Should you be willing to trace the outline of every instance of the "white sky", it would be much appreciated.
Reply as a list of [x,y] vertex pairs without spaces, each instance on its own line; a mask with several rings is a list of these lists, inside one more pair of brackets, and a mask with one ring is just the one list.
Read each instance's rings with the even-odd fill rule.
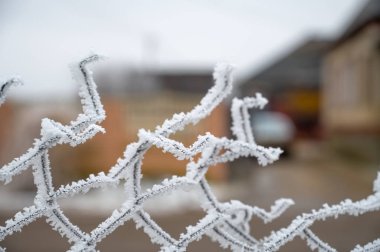
[[97,52],[113,58],[120,58],[139,66],[148,63],[156,67],[169,68],[193,68],[212,67],[217,61],[227,61],[235,64],[240,75],[255,71],[304,39],[314,35],[335,37],[366,1],[360,0],[316,0],[312,1],[298,0],[141,0],[45,0],[0,0],[0,81],[15,75],[21,76],[26,85],[12,90],[12,96],[18,98],[41,99],[45,98],[64,99],[75,94],[76,87],[71,79],[68,65],[79,60],[92,52]]

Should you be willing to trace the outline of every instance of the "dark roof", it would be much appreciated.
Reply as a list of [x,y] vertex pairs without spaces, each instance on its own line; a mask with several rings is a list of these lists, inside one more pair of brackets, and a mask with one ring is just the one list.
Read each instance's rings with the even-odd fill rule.
[[156,75],[163,89],[177,91],[196,93],[205,93],[213,84],[212,72],[207,73],[164,73]]
[[121,96],[126,94],[149,93],[166,90],[190,93],[204,93],[213,85],[212,70],[202,70],[192,71],[188,70],[180,71],[172,71],[166,70],[162,71],[156,70],[142,70],[120,66],[118,67],[107,67],[100,70],[95,74],[95,79],[101,92]]
[[322,57],[327,50],[330,44],[329,41],[318,39],[310,39],[275,61],[271,64],[249,78],[243,85],[244,86],[254,85],[254,83],[265,83],[265,85],[276,86],[276,87],[288,85],[298,85],[314,87],[320,83],[320,68]]
[[337,43],[339,43],[354,35],[355,34],[364,27],[368,24],[372,22],[379,22],[380,20],[380,1],[378,0],[368,0],[366,4],[364,6],[349,24],[340,37],[338,38]]

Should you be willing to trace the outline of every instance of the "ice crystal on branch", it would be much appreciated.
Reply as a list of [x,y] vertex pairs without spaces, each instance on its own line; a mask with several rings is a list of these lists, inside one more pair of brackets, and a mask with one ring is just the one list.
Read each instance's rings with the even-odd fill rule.
[[[90,176],[86,179],[73,182],[55,189],[53,185],[48,151],[58,144],[68,144],[73,147],[83,143],[105,129],[98,124],[106,118],[89,65],[101,58],[97,55],[91,55],[72,68],[73,74],[80,86],[79,94],[83,111],[76,119],[67,125],[48,119],[43,119],[41,123],[41,136],[27,152],[0,169],[0,181],[10,183],[13,177],[31,167],[37,190],[33,205],[25,208],[10,219],[5,222],[5,226],[0,226],[0,241],[39,218],[45,218],[48,223],[71,243],[70,251],[95,251],[98,243],[127,221],[135,221],[137,229],[141,227],[150,238],[152,243],[160,244],[162,251],[185,251],[188,245],[206,235],[210,237],[224,248],[230,248],[234,251],[275,251],[298,235],[305,240],[309,247],[321,251],[336,251],[314,234],[310,228],[315,221],[344,214],[357,215],[380,209],[380,175],[374,183],[374,194],[365,199],[355,202],[348,200],[332,206],[324,205],[321,209],[303,214],[292,221],[290,225],[260,240],[253,237],[250,233],[249,222],[254,215],[267,223],[278,217],[294,202],[289,199],[281,199],[276,201],[269,212],[256,206],[248,206],[239,201],[223,202],[218,201],[209,186],[205,176],[209,167],[221,163],[229,162],[241,157],[256,157],[259,164],[264,166],[277,160],[282,151],[278,148],[267,148],[256,144],[250,124],[249,109],[265,107],[267,100],[259,94],[254,97],[233,100],[231,108],[232,122],[232,132],[237,139],[218,138],[210,133],[203,134],[190,146],[186,146],[169,137],[189,124],[195,124],[210,114],[213,110],[232,90],[232,67],[227,64],[220,64],[216,66],[214,74],[215,85],[211,88],[197,106],[187,113],[174,114],[171,118],[166,120],[152,132],[142,129],[138,132],[138,141],[130,144],[126,147],[124,154],[108,172]],[[172,237],[155,222],[143,208],[145,201],[181,188],[193,189],[198,187],[204,196],[203,210],[207,213],[196,225],[187,227],[186,232],[180,235],[178,240]],[[125,192],[128,197],[119,209],[115,209],[110,216],[88,234],[72,223],[61,210],[57,200],[87,193],[92,188],[114,186],[124,182]],[[171,154],[179,160],[188,160],[185,176],[166,179],[143,192],[140,185],[142,160],[146,152],[153,146]],[[380,251],[380,238],[362,246],[358,245],[352,251]],[[15,78],[0,85],[0,105],[4,102],[6,93],[10,86],[21,82]],[[200,158],[194,159],[200,153]]]

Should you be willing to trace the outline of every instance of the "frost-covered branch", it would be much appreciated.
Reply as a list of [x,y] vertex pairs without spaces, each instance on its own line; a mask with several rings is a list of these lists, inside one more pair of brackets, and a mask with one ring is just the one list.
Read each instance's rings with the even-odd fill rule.
[[[282,151],[278,148],[264,147],[256,144],[250,122],[250,109],[261,109],[268,101],[260,95],[233,100],[231,108],[232,124],[232,132],[236,139],[229,139],[225,137],[217,137],[209,133],[202,135],[190,146],[184,146],[181,142],[171,139],[170,135],[182,130],[190,124],[195,124],[210,114],[232,90],[232,67],[227,64],[218,64],[213,73],[215,84],[191,111],[175,114],[152,131],[141,129],[138,134],[138,140],[126,146],[124,154],[108,172],[90,176],[86,179],[73,182],[55,189],[53,185],[48,151],[58,144],[67,144],[73,147],[83,143],[105,129],[97,124],[105,119],[105,113],[89,66],[101,58],[97,55],[92,55],[71,68],[72,72],[79,85],[79,92],[83,113],[79,114],[76,119],[67,125],[46,118],[41,121],[41,136],[27,152],[0,169],[0,181],[10,182],[14,176],[31,167],[37,192],[32,206],[25,208],[0,227],[0,241],[39,218],[45,218],[48,223],[71,243],[70,251],[96,251],[97,244],[126,222],[133,221],[149,236],[152,242],[161,245],[161,251],[185,251],[188,245],[205,235],[209,236],[223,247],[228,247],[235,251],[274,251],[297,236],[303,238],[312,249],[316,248],[320,251],[336,251],[309,229],[314,222],[329,217],[344,214],[356,215],[379,209],[380,175],[374,185],[375,193],[366,199],[356,202],[346,201],[334,206],[326,206],[319,210],[296,218],[289,226],[261,240],[257,239],[250,234],[250,221],[254,215],[266,223],[280,216],[294,202],[289,199],[281,199],[276,201],[269,211],[234,200],[227,202],[218,201],[211,189],[205,176],[209,167],[222,163],[230,162],[241,157],[255,157],[260,165],[265,166],[277,160]],[[157,224],[144,209],[145,202],[178,189],[191,189],[199,188],[203,196],[203,209],[207,214],[193,226],[189,226],[179,239],[175,239]],[[57,199],[73,197],[78,194],[84,194],[94,188],[116,186],[123,182],[127,199],[107,218],[89,233],[84,232],[70,221],[60,208]],[[185,176],[168,178],[144,191],[141,188],[141,166],[145,153],[153,146],[169,153],[179,160],[188,160]],[[361,247],[357,246],[354,251],[378,251],[380,241],[377,239]],[[18,79],[12,79],[1,86],[0,93],[0,105],[4,100],[7,89],[12,85],[18,83]]]

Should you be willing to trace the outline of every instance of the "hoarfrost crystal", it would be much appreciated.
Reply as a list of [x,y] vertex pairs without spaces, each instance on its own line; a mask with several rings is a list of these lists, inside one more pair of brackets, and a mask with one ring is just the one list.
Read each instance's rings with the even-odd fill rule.
[[[60,186],[57,190],[53,187],[49,157],[49,150],[58,144],[68,144],[73,147],[83,143],[105,129],[97,124],[105,119],[105,114],[89,65],[100,59],[99,55],[92,55],[73,67],[72,71],[80,86],[79,94],[84,112],[67,126],[49,119],[43,119],[41,125],[41,136],[27,152],[0,169],[0,181],[7,183],[11,182],[13,177],[29,168],[33,169],[33,176],[37,191],[34,201],[34,205],[27,207],[5,222],[5,226],[0,226],[0,241],[11,235],[37,219],[44,217],[48,223],[71,243],[70,251],[96,251],[96,245],[115,230],[129,220],[135,222],[137,227],[141,227],[154,243],[161,245],[161,251],[185,251],[188,245],[206,235],[220,244],[224,248],[229,248],[235,251],[275,251],[298,235],[305,240],[309,247],[321,251],[334,251],[336,250],[316,236],[310,229],[315,221],[344,214],[357,215],[380,209],[380,173],[374,184],[374,193],[367,198],[356,202],[348,200],[332,206],[324,205],[321,209],[303,214],[292,221],[290,225],[259,240],[250,235],[249,222],[254,215],[267,223],[280,215],[294,202],[289,199],[281,199],[276,201],[269,212],[256,206],[249,206],[235,200],[228,202],[219,202],[211,190],[205,177],[209,167],[215,164],[229,162],[241,157],[256,157],[259,164],[264,166],[277,160],[282,151],[278,148],[266,148],[256,144],[250,124],[248,109],[265,107],[267,100],[259,94],[254,97],[233,100],[231,108],[232,122],[232,132],[237,139],[218,138],[210,133],[200,136],[190,147],[168,137],[190,124],[195,124],[210,114],[213,110],[232,90],[232,67],[227,64],[216,65],[214,76],[215,84],[194,109],[186,113],[174,114],[172,118],[166,120],[152,132],[142,129],[138,133],[138,141],[128,145],[122,158],[105,174],[90,175],[87,179]],[[177,189],[198,187],[204,195],[205,201],[203,208],[206,214],[196,225],[188,227],[185,233],[181,234],[179,239],[174,239],[155,222],[143,208],[145,202],[150,199]],[[128,197],[119,209],[114,210],[110,216],[88,234],[72,223],[61,210],[57,200],[88,192],[92,188],[112,186],[125,182],[125,192]],[[142,160],[146,152],[153,146],[171,154],[179,160],[188,160],[185,176],[167,179],[143,192],[140,185]],[[7,91],[13,85],[21,83],[19,79],[13,78],[0,86],[0,105],[4,102]],[[380,251],[380,238],[362,246],[358,245],[352,251]],[[200,153],[201,157],[195,161],[193,158]],[[0,247],[0,252],[6,251]]]

